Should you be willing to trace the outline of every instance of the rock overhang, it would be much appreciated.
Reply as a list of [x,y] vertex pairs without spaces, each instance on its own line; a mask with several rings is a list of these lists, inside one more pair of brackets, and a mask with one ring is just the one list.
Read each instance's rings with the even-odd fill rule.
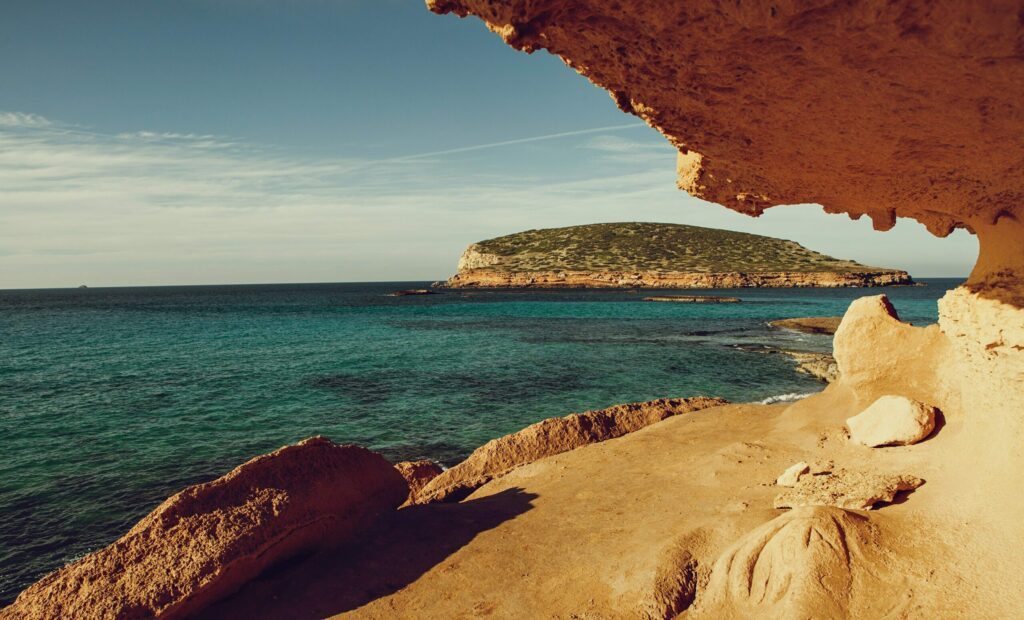
[[774,205],[820,203],[826,212],[870,217],[876,230],[890,230],[898,217],[915,219],[940,238],[961,227],[978,234],[983,252],[971,280],[977,291],[1019,304],[1024,259],[1024,10],[1019,2],[861,2],[855,3],[764,1],[726,3],[577,0],[427,0],[432,12],[478,16],[511,46],[529,52],[545,49],[610,93],[620,109],[643,118],[678,148],[678,185],[691,194],[756,217]]

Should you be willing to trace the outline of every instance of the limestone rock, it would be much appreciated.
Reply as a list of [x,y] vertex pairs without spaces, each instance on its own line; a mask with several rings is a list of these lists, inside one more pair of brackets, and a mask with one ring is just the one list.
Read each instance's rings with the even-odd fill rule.
[[934,430],[936,411],[935,407],[901,396],[882,396],[861,413],[848,419],[846,423],[851,433],[851,439],[866,446],[873,447],[892,445],[911,445],[924,439]]
[[884,475],[851,471],[839,469],[829,473],[801,476],[794,487],[778,495],[774,501],[774,508],[794,508],[804,506],[834,506],[840,508],[858,510],[871,510],[878,502],[892,502],[898,492],[915,489],[924,484],[923,479],[910,475]]
[[788,468],[776,479],[776,486],[792,487],[796,485],[801,476],[810,472],[810,466],[805,462],[799,462]]
[[405,479],[409,487],[409,493],[410,501],[432,480],[445,471],[440,465],[428,459],[414,461],[405,461],[395,464],[395,467]]
[[862,408],[882,396],[896,393],[921,398],[934,393],[936,385],[941,383],[935,375],[931,365],[919,363],[922,358],[941,359],[948,355],[949,344],[937,324],[919,328],[900,320],[896,311],[885,295],[858,298],[851,303],[834,337],[833,352],[841,382],[855,391]]
[[492,479],[499,477],[518,467],[548,456],[554,455],[587,445],[615,438],[640,429],[672,416],[727,404],[724,399],[707,397],[671,398],[620,405],[609,408],[544,420],[515,433],[491,441],[476,450],[464,461],[431,480],[415,498],[415,503],[429,503],[435,501],[458,501]]
[[612,2],[597,0],[427,0],[433,12],[477,15],[512,47],[528,52],[547,50],[608,91],[621,110],[636,115],[662,133],[677,149],[678,185],[687,192],[746,214],[757,215],[773,205],[816,203],[829,212],[871,217],[876,230],[890,230],[899,216],[917,219],[936,235],[946,236],[955,228],[995,222],[1003,213],[1024,220],[1019,178],[1005,171],[1017,170],[1024,157],[1024,141],[1007,139],[1024,131],[1024,63],[1020,62],[1019,2],[885,2],[881,0],[840,4],[825,2]]
[[707,586],[699,596],[693,616],[715,618],[848,618],[852,590],[859,572],[872,567],[865,552],[876,544],[876,534],[864,517],[834,507],[808,506],[785,513],[750,532],[724,551],[715,563]]
[[400,504],[407,496],[407,485],[397,471],[381,456],[357,446],[335,444],[324,437],[315,437],[253,459],[212,482],[192,486],[169,498],[115,543],[53,573],[26,589],[2,615],[13,618],[181,618],[195,613],[216,600],[231,593],[269,567],[285,558],[347,541]]

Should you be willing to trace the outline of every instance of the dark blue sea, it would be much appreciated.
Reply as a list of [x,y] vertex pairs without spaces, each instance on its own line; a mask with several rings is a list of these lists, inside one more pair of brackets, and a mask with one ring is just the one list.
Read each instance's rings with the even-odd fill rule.
[[0,596],[2,603],[45,573],[113,541],[162,500],[187,485],[217,477],[247,459],[314,434],[366,445],[394,460],[428,457],[450,466],[484,442],[547,417],[666,396],[716,395],[738,402],[817,392],[824,384],[797,372],[787,356],[765,353],[765,347],[829,351],[831,338],[768,328],[767,321],[787,317],[840,315],[853,298],[886,292],[904,319],[920,325],[936,321],[936,300],[960,280],[924,280],[927,286],[880,289],[751,289],[699,292],[740,296],[740,304],[702,305],[642,302],[643,293],[624,291],[453,291],[431,296],[389,297],[397,289],[425,287],[427,283],[269,285],[0,291]]

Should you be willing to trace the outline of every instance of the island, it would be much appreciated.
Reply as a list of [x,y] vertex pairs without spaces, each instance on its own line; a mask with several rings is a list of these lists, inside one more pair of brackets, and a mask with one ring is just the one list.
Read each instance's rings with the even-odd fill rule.
[[865,287],[914,284],[910,275],[902,270],[867,266],[854,261],[834,258],[806,248],[793,241],[733,231],[678,224],[625,222],[530,230],[471,244],[460,257],[456,274],[444,284],[451,288],[660,288],[669,289],[767,287]]

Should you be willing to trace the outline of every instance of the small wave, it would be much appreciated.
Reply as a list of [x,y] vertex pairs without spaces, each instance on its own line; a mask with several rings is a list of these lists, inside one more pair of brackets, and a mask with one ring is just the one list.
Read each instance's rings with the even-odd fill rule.
[[818,393],[819,392],[809,392],[807,393],[790,393],[779,395],[771,396],[759,402],[764,405],[798,401]]

